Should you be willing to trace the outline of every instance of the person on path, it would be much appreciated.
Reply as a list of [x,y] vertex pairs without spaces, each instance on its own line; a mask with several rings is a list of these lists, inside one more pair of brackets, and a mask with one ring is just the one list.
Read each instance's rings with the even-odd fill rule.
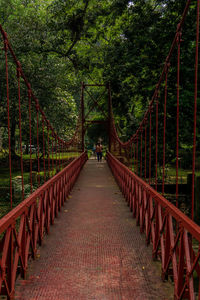
[[97,158],[98,162],[101,162],[102,158],[102,152],[103,148],[101,144],[99,143],[98,142],[96,146],[96,150]]

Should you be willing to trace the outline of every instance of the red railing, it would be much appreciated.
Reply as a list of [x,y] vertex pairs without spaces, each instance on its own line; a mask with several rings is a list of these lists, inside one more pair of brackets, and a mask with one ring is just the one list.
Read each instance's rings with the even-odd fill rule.
[[0,220],[0,295],[6,295],[8,299],[13,299],[15,290],[15,280],[19,273],[23,277],[25,276],[27,269],[29,257],[35,258],[37,251],[38,245],[41,245],[45,233],[49,234],[50,225],[54,223],[54,220],[68,196],[83,166],[87,159],[87,154],[83,153],[80,157],[72,161],[69,165],[39,188],[30,196]]
[[107,161],[120,188],[136,220],[141,232],[146,235],[146,242],[148,246],[151,242],[153,247],[152,252],[153,259],[160,259],[162,268],[162,279],[166,280],[170,277],[174,285],[174,299],[200,299],[200,289],[199,285],[200,281],[200,227],[157,192],[148,184],[131,171],[123,164],[116,159],[109,151],[107,154]]

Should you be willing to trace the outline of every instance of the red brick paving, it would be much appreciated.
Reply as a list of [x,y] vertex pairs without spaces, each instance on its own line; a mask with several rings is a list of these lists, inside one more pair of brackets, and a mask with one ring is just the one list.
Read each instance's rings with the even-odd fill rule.
[[105,162],[98,163],[94,160],[88,160],[68,200],[51,229],[49,236],[45,238],[43,245],[39,250],[38,258],[30,264],[27,280],[18,280],[16,286],[16,300],[34,300],[38,299],[51,300],[127,300],[132,299],[136,300],[153,299],[172,299],[172,289],[168,283],[163,283],[160,278],[160,271],[158,267],[151,259],[151,247],[145,247],[144,236],[140,235],[139,230],[113,178],[108,167]]

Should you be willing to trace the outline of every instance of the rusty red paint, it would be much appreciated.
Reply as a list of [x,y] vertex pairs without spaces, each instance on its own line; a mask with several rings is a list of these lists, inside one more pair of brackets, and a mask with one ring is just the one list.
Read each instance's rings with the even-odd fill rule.
[[[57,215],[67,198],[82,168],[87,159],[87,154],[83,153],[78,158],[74,160],[65,168],[39,188],[9,213],[0,220],[0,235],[2,236],[0,242],[0,254],[2,257],[0,261],[1,276],[0,279],[0,295],[7,295],[11,300],[14,295],[14,288],[16,277],[19,271],[24,278],[27,269],[27,265],[30,252],[33,258],[34,258],[37,252],[38,244],[41,244],[45,233],[49,233],[50,225],[54,223],[54,219]],[[18,229],[16,222],[20,218],[20,224]],[[18,264],[20,260],[22,263]]]
[[[200,227],[184,214],[183,213],[149,185],[115,158],[111,153],[107,153],[107,160],[115,178],[129,204],[130,209],[133,210],[133,215],[136,219],[137,223],[140,227],[140,231],[146,235],[147,245],[151,242],[153,247],[152,254],[154,259],[160,257],[162,265],[162,277],[164,281],[169,275],[173,277],[174,287],[174,294],[176,299],[180,299],[185,297],[188,299],[194,299],[194,272],[196,271],[200,279],[200,263],[199,259],[200,255],[200,249],[196,254],[193,248],[190,249],[190,241],[191,237],[197,241],[200,246]],[[176,232],[176,226],[173,225],[178,224],[178,229]],[[200,289],[198,292],[200,297]]]

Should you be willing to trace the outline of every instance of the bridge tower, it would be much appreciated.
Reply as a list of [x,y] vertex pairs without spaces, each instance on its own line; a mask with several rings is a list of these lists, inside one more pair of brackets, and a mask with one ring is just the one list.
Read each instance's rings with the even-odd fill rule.
[[[85,149],[85,135],[86,131],[91,124],[100,124],[104,125],[107,130],[108,134],[108,147],[110,152],[111,142],[111,94],[110,83],[104,84],[87,84],[83,82],[81,84],[81,133],[82,131],[81,137],[82,151],[86,150]],[[95,98],[89,90],[90,87],[105,87],[105,89],[98,99],[95,99]],[[91,113],[94,109],[98,109],[102,114],[103,119],[99,120],[93,120],[89,119],[89,117]],[[86,115],[85,110],[85,93],[87,93],[87,94],[92,101],[93,104],[87,113]],[[105,93],[106,91],[107,95],[107,111],[101,106],[100,101],[100,100]]]

